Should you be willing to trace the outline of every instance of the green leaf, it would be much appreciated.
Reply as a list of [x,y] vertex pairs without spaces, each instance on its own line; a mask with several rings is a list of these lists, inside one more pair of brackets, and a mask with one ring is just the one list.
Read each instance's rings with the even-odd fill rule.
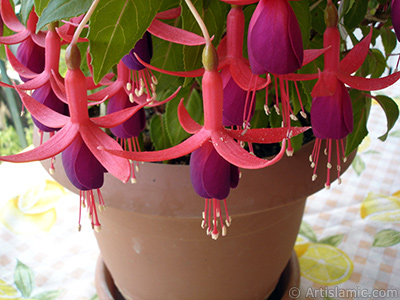
[[21,3],[21,7],[22,23],[25,24],[26,24],[30,13],[32,11],[34,3],[34,0],[22,0]]
[[347,136],[345,156],[347,156],[357,148],[368,133],[367,126],[367,122],[370,110],[371,104],[371,100],[364,95],[362,91],[354,90],[350,90],[350,96],[352,100],[353,110],[353,121],[354,123],[353,132]]
[[313,9],[310,13],[311,13],[311,18],[312,28],[317,32],[322,35],[324,33],[326,26],[324,19],[324,10],[326,6],[326,2],[325,4],[324,1],[321,1],[318,6]]
[[380,30],[380,33],[381,39],[385,50],[385,54],[387,57],[392,53],[395,48],[397,43],[397,39],[395,34],[393,31],[386,27],[385,27]]
[[310,37],[311,23],[311,15],[308,2],[306,1],[291,1],[290,4],[296,16],[299,23],[302,36],[303,43],[303,47],[306,49],[307,48]]
[[35,279],[33,271],[27,266],[18,260],[16,268],[14,274],[14,281],[18,289],[21,293],[23,297],[28,298],[29,298],[35,286]]
[[[352,7],[354,4],[355,0],[343,0],[345,1],[341,1],[340,5],[342,6],[341,9],[342,9],[342,13],[343,15],[347,13]],[[339,17],[339,18],[340,19],[342,16]]]
[[153,20],[162,2],[157,0],[140,1],[128,0],[102,0],[98,5],[91,18],[90,24],[89,39],[90,53],[92,57],[93,73],[94,82],[99,82],[109,71],[112,67],[120,61],[122,57],[128,53],[142,36]]
[[35,10],[36,14],[39,16],[41,16],[42,12],[48,5],[51,0],[34,0]]
[[317,237],[314,231],[311,226],[307,223],[303,221],[302,222],[299,230],[299,234],[305,237],[312,242],[317,242]]
[[376,247],[387,247],[395,245],[400,243],[400,232],[394,230],[388,229],[380,231],[376,234],[374,239],[373,246]]
[[44,26],[50,23],[63,19],[68,19],[82,14],[86,12],[91,7],[92,0],[50,0],[47,6],[44,7],[39,18],[37,26],[37,30],[41,29]]
[[344,234],[336,234],[338,235],[333,235],[326,238],[320,240],[319,243],[327,244],[332,246],[337,247],[341,242],[343,240]]
[[33,298],[33,299],[38,300],[55,300],[64,292],[61,290],[55,290],[51,291],[46,291],[39,294],[34,295]]
[[359,1],[354,1],[354,2],[345,14],[344,17],[344,23],[346,27],[350,30],[351,30],[358,26],[365,17],[365,16],[367,12],[368,5],[368,1],[364,0],[357,0]]
[[386,60],[382,52],[377,49],[370,49],[369,53],[360,70],[361,71],[361,75],[362,77],[366,77],[370,74],[372,78],[378,78],[382,75],[386,68]]
[[387,129],[386,133],[379,137],[380,140],[385,141],[386,140],[391,129],[392,129],[396,122],[399,116],[399,110],[397,105],[395,101],[391,98],[387,96],[381,95],[379,95],[373,98],[377,101],[384,111],[386,115],[387,121]]
[[[177,44],[166,41],[153,36],[152,35],[153,45],[153,56],[151,62],[152,65],[159,68],[171,71],[180,71],[184,70],[182,58],[182,45]],[[158,94],[168,89],[171,90],[175,90],[178,86],[182,84],[183,80],[177,76],[173,76],[153,71],[152,72],[156,77],[158,81],[157,88],[157,94]]]
[[352,166],[355,171],[356,172],[358,176],[364,171],[366,167],[364,162],[362,158],[358,155],[353,159]]
[[392,137],[400,138],[400,130],[395,130],[397,131],[392,131],[390,134],[391,138]]
[[98,295],[97,294],[93,296],[90,300],[99,300]]
[[151,119],[150,122],[150,136],[153,144],[156,150],[160,150],[168,148],[172,146],[168,137],[168,135],[165,128],[164,115],[156,114],[154,114]]
[[185,98],[184,103],[186,108],[193,119],[199,123],[201,122],[203,115],[203,102],[199,92],[195,89],[188,87],[183,92],[181,95],[179,95],[174,99],[167,103],[166,107],[165,118],[165,125],[167,133],[171,143],[173,146],[178,144],[190,136],[180,125],[177,113],[177,109],[181,99],[183,97]]

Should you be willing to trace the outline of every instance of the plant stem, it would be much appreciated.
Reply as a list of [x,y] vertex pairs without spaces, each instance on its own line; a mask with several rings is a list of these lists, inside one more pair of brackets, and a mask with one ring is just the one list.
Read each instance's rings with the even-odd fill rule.
[[71,44],[77,44],[78,39],[85,25],[86,25],[94,11],[96,7],[100,0],[94,0],[91,6],[80,23],[75,32],[73,38],[71,42]]
[[211,45],[211,41],[209,33],[205,24],[203,20],[191,1],[192,0],[185,0],[185,1],[189,8],[192,14],[196,20],[201,29],[206,42],[206,45],[209,46]]

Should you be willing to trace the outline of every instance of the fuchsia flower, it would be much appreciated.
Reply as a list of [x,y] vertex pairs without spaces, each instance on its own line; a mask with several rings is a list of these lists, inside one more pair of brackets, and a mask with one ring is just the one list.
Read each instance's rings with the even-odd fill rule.
[[[31,38],[28,38],[22,42],[18,47],[16,55],[17,59],[27,68],[33,72],[38,73],[43,72],[45,65],[45,48],[42,47],[36,44]],[[25,82],[30,79],[23,77],[25,76],[20,76],[21,80]]]
[[[38,73],[42,72],[44,70],[45,62],[45,37],[46,33],[43,31],[36,32],[36,26],[38,18],[33,9],[28,18],[27,27],[20,23],[14,12],[13,8],[8,0],[1,0],[1,8],[0,12],[6,26],[17,33],[9,36],[0,36],[0,44],[10,45],[15,44],[20,44],[17,50],[17,57],[21,64],[31,71]],[[20,76],[21,80],[25,82],[30,79]]]
[[400,1],[396,0],[392,0],[391,7],[391,17],[394,31],[395,31],[397,38],[398,41],[400,41]]
[[337,87],[333,95],[314,97],[312,101],[311,114],[312,129],[316,138],[323,139],[332,139],[339,140],[344,138],[353,131],[353,120],[352,105],[349,93],[347,89],[342,82],[338,81],[337,83]]
[[[89,118],[87,106],[87,98],[86,79],[80,68],[80,55],[78,47],[74,45],[69,47],[66,54],[68,70],[65,79],[65,87],[71,118],[54,111],[46,106],[40,103],[25,93],[17,86],[15,87],[28,111],[40,122],[46,126],[56,128],[62,128],[44,143],[32,150],[13,155],[0,157],[0,161],[23,162],[42,160],[52,157],[64,151],[72,144],[64,156],[63,162],[73,164],[66,166],[71,180],[76,183],[78,188],[84,188],[81,194],[81,203],[86,202],[92,219],[92,225],[96,230],[100,229],[92,190],[87,189],[98,186],[100,181],[98,174],[93,173],[100,169],[93,157],[112,175],[124,182],[130,178],[130,165],[127,159],[116,157],[98,149],[99,146],[115,150],[122,150],[119,144],[98,127],[110,128],[118,126],[129,118],[146,104],[138,105],[103,117]],[[79,165],[75,162],[87,160],[94,169],[86,169],[86,164]],[[102,200],[100,190],[98,192],[100,205],[104,204]]]
[[[228,196],[231,188],[236,188],[239,182],[239,168],[231,164],[221,157],[210,142],[208,142],[191,154],[190,161],[190,174],[193,187],[197,194],[206,199],[205,208],[202,225],[203,229],[207,227],[207,234],[212,235],[213,239],[217,239],[218,235],[216,216],[221,215],[220,199],[224,202],[226,208],[226,199]],[[226,209],[226,226],[230,226],[231,220]],[[221,218],[222,235],[226,236],[226,228]],[[211,230],[211,213],[212,209],[214,218],[213,223],[215,229]],[[213,206],[211,209],[211,203]]]
[[[68,109],[68,105],[60,100],[55,94],[52,89],[50,83],[47,83],[42,86],[38,88],[33,92],[32,97],[42,104],[59,113],[64,115],[68,115],[69,113]],[[38,129],[45,132],[53,132],[58,130],[61,128],[55,128],[46,126],[38,121],[35,117],[32,117],[33,121]]]
[[38,19],[36,14],[33,9],[28,17],[27,26],[26,28],[19,20],[15,14],[14,10],[9,1],[10,0],[1,0],[1,7],[0,11],[4,24],[10,29],[16,33],[12,35],[8,36],[0,36],[0,44],[4,44],[8,45],[21,43],[22,42],[29,38],[36,44],[42,47],[45,47],[45,37],[46,33],[42,31],[38,31],[36,34],[36,26]]
[[124,63],[129,69],[138,71],[145,68],[137,59],[134,54],[135,53],[144,61],[149,64],[153,55],[153,48],[151,35],[147,30],[142,38],[137,41],[134,48],[126,55],[121,59]]
[[267,73],[282,74],[292,73],[301,67],[303,62],[303,46],[300,28],[296,17],[293,10],[289,4],[288,0],[260,0],[249,24],[248,37],[248,50],[251,69],[254,74],[263,74]]
[[[140,109],[137,113],[123,123],[117,126],[110,129],[113,134],[118,138],[123,139],[128,139],[134,137],[138,137],[140,133],[145,127],[146,119],[144,109]],[[120,89],[114,96],[109,99],[107,106],[107,114],[111,114],[115,112],[120,111],[127,108],[133,107],[139,105],[136,103],[130,103],[128,94],[124,91]]]
[[62,153],[62,162],[67,176],[73,185],[80,190],[93,190],[99,189],[102,187],[104,180],[104,173],[108,171],[103,166],[92,153],[85,143],[80,134],[78,134],[72,142]]
[[254,114],[255,108],[255,101],[250,101],[255,99],[253,99],[252,94],[240,88],[234,80],[228,68],[224,68],[221,72],[221,75],[223,83],[223,91],[224,95],[223,106],[223,126],[242,126],[244,122],[247,124]]
[[[311,110],[311,123],[313,131],[317,139],[312,155],[310,157],[311,165],[314,169],[313,180],[315,180],[316,176],[317,163],[321,145],[321,139],[327,139],[327,144],[328,162],[326,187],[329,188],[330,184],[331,154],[332,143],[336,144],[338,178],[340,183],[340,160],[344,158],[343,140],[353,129],[353,114],[351,100],[344,84],[346,84],[353,88],[366,91],[370,91],[382,89],[391,85],[400,78],[400,71],[388,76],[380,78],[365,78],[351,75],[360,68],[368,53],[372,35],[372,28],[368,35],[359,43],[353,47],[347,55],[340,61],[340,35],[337,27],[338,23],[338,17],[335,5],[329,0],[327,7],[327,27],[324,34],[324,48],[328,48],[324,54],[324,70],[318,74],[318,80],[312,91],[313,100]],[[302,78],[302,75],[298,75],[298,78]]]
[[[217,69],[218,65],[218,57],[215,48],[211,45],[206,45],[203,56],[203,63],[205,67],[205,71],[202,79],[203,95],[204,119],[204,127],[197,123],[192,119],[183,105],[182,100],[178,108],[178,115],[181,125],[185,130],[193,135],[182,143],[168,149],[157,151],[129,152],[104,148],[99,148],[106,152],[121,157],[138,161],[163,161],[186,155],[202,147],[207,143],[210,143],[220,157],[228,163],[238,167],[253,169],[262,168],[273,164],[280,160],[285,152],[286,143],[286,139],[303,132],[309,127],[294,127],[241,130],[230,130],[225,128],[222,123],[223,107],[223,85],[221,77]],[[274,158],[270,160],[259,158],[251,154],[241,147],[237,141],[264,143],[271,143],[282,142],[282,148],[279,154]],[[192,170],[193,174],[200,174],[203,170],[200,168],[197,170]],[[218,236],[218,231],[215,225],[213,232],[213,236]],[[196,185],[200,183],[195,179]],[[202,155],[204,159],[208,155]],[[225,218],[230,218],[227,214]]]

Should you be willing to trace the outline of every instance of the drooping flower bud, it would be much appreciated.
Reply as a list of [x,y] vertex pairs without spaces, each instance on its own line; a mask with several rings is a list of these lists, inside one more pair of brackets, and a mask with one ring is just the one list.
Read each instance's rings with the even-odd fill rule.
[[130,50],[129,54],[125,55],[122,59],[123,62],[129,69],[138,71],[146,68],[139,62],[135,56],[135,54],[140,57],[140,59],[149,64],[153,55],[153,48],[151,34],[146,31],[142,38],[137,41],[134,48]]
[[[196,193],[205,199],[205,207],[202,216],[202,221],[201,226],[213,239],[217,239],[219,235],[218,226],[220,223],[222,235],[225,236],[227,232],[227,227],[229,227],[232,221],[227,209],[226,200],[229,194],[231,188],[236,188],[239,182],[240,173],[239,168],[229,163],[218,154],[211,142],[206,142],[202,147],[192,152],[190,160],[190,173],[192,184]],[[225,209],[225,223],[222,219],[222,214],[221,203],[222,201]]]
[[353,128],[353,113],[351,100],[348,91],[342,82],[338,81],[336,90],[333,95],[327,96],[313,97],[310,115],[311,113],[311,123],[313,132],[316,137],[322,139],[342,139],[352,132]]
[[335,5],[330,1],[329,0],[325,11],[324,14],[325,23],[327,27],[332,27],[336,28],[338,25],[338,12]]
[[[145,127],[146,119],[144,109],[140,109],[140,110],[122,124],[115,127],[111,128],[111,132],[118,138],[124,139],[128,139],[134,137],[138,137],[140,133]],[[129,100],[129,95],[125,91],[121,89],[117,94],[110,99],[107,106],[107,114],[122,110],[130,107],[137,106],[136,102],[132,103]]]
[[[48,82],[43,85],[43,86],[38,88],[33,92],[32,97],[39,102],[43,104],[52,109],[52,110],[65,115],[69,115],[68,109],[68,105],[61,101],[55,94],[51,87],[51,84]],[[44,125],[38,121],[36,119],[33,115],[32,119],[34,123],[41,131],[48,132],[53,132],[58,130],[61,128],[52,128]]]
[[94,156],[84,142],[79,133],[74,140],[62,153],[62,162],[67,176],[73,185],[80,190],[87,190],[98,189],[102,187],[104,180],[104,174],[106,171],[102,165]]
[[191,154],[190,163],[190,174],[192,183],[197,194],[204,198],[213,198],[221,200],[225,199],[229,194],[231,188],[235,188],[238,184],[239,180],[239,169],[222,158],[217,152],[212,144],[213,143],[205,143],[202,147],[196,150]]
[[303,60],[303,46],[301,33],[299,24],[291,6],[287,0],[260,0],[249,24],[248,37],[248,48],[250,65],[253,73],[258,74],[272,73],[275,74],[286,74],[291,73],[297,70],[302,66]]
[[230,73],[229,68],[225,68],[221,71],[221,75],[223,83],[223,93],[224,97],[223,102],[223,126],[242,126],[245,120],[249,121],[254,114],[255,106],[255,100],[252,106],[251,103],[251,94],[239,87],[232,77]]
[[[30,70],[36,73],[40,74],[44,70],[45,66],[45,48],[38,45],[32,40],[33,39],[29,37],[20,44],[17,50],[16,56],[19,61],[26,67]],[[21,80],[25,82],[30,79],[20,76]]]

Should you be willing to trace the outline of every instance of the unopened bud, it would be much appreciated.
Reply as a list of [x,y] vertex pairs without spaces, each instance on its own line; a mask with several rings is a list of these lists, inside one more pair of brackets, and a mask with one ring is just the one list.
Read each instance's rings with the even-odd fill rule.
[[216,71],[218,67],[218,55],[216,50],[214,46],[212,45],[206,45],[204,48],[202,56],[202,59],[203,65],[206,71]]
[[338,23],[338,13],[335,5],[330,1],[329,0],[324,14],[325,20],[325,22],[327,27],[337,27]]
[[66,50],[65,57],[66,64],[69,70],[75,70],[80,68],[81,60],[81,56],[80,51],[76,44],[70,44],[67,48]]

